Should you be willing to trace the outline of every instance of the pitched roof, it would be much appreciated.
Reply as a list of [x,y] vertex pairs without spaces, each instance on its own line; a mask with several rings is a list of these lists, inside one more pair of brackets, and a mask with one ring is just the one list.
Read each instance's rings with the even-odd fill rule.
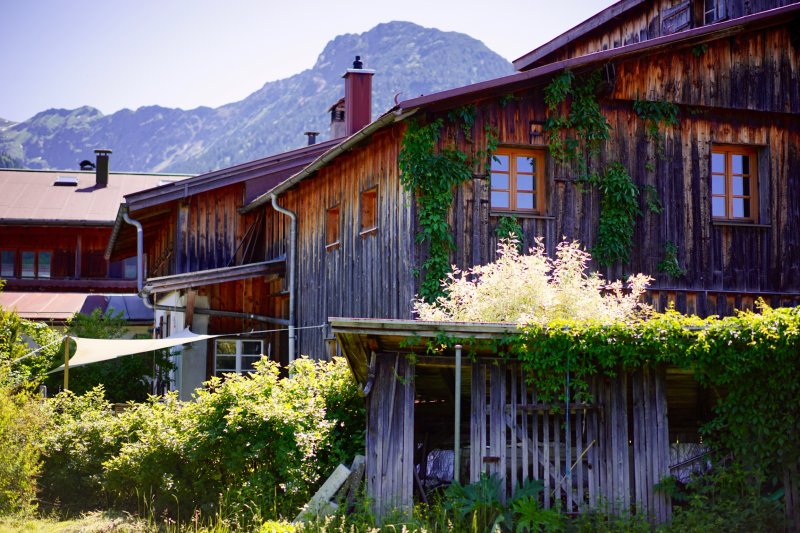
[[428,110],[447,109],[472,102],[478,99],[495,97],[529,87],[544,84],[554,75],[565,70],[581,70],[631,56],[646,54],[676,46],[688,46],[736,34],[743,31],[771,26],[785,22],[789,16],[800,14],[800,2],[782,7],[653,39],[564,60],[514,74],[403,101],[374,121],[319,156],[311,164],[258,197],[243,208],[242,212],[248,212],[266,203],[273,194],[280,194],[289,189],[381,129],[409,117],[424,108]]
[[78,312],[88,314],[97,308],[106,313],[107,310],[120,311],[127,322],[133,322],[152,323],[153,311],[145,307],[138,295],[128,294],[107,295],[83,293],[55,293],[2,291],[0,295],[0,308],[14,310],[23,318],[31,320],[65,321]]
[[544,44],[513,61],[514,69],[521,71],[531,68],[533,64],[576,39],[602,26],[645,2],[645,0],[621,0],[603,10]]
[[[53,171],[0,169],[0,224],[74,225],[109,226],[113,224],[120,203],[125,195],[157,186],[167,181],[173,182],[185,179],[187,175],[166,174],[110,173],[107,187],[97,187],[94,171]],[[77,185],[56,185],[57,181],[77,181]]]

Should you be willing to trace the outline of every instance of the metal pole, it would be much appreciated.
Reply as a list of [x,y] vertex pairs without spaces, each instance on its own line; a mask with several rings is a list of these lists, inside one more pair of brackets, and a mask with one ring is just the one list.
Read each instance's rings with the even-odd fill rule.
[[65,357],[64,366],[64,385],[63,387],[66,392],[68,390],[69,376],[69,349],[70,337],[66,336],[65,340],[64,349],[64,359]]
[[454,448],[454,482],[460,483],[460,454],[461,418],[461,398],[462,346],[458,343],[455,347],[455,393]]

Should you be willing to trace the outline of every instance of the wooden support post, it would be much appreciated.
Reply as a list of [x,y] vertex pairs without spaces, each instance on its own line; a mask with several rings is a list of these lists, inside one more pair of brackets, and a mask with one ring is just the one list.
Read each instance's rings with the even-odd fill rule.
[[69,378],[69,365],[70,351],[69,349],[70,337],[66,335],[64,346],[64,356],[65,360],[64,365],[64,385],[63,387],[65,391],[68,390]]

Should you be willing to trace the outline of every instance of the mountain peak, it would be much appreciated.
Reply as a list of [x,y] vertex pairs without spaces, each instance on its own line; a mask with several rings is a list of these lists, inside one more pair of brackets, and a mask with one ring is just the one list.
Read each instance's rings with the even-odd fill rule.
[[133,111],[128,109],[106,116],[88,105],[74,110],[53,109],[42,112],[25,122],[9,127],[0,122],[0,154],[31,168],[72,168],[77,158],[101,145],[113,148],[112,169],[123,171],[203,172],[258,158],[304,145],[303,131],[322,131],[319,141],[328,138],[329,124],[328,108],[344,94],[344,87],[341,77],[357,54],[363,58],[365,67],[377,71],[373,83],[373,118],[392,107],[394,95],[400,92],[405,97],[427,94],[513,73],[511,64],[477,40],[464,34],[423,27],[411,22],[392,21],[382,23],[363,33],[338,35],[326,45],[313,67],[285,79],[269,82],[245,99],[213,109],[205,107],[187,110],[148,106]]

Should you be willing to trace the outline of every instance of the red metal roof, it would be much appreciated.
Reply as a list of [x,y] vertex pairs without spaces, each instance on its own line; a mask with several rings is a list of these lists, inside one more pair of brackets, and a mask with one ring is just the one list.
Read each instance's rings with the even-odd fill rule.
[[0,308],[16,311],[22,318],[31,320],[54,321],[65,321],[78,312],[88,314],[97,308],[104,312],[108,310],[120,311],[127,322],[134,322],[151,323],[153,319],[153,311],[145,307],[141,300],[138,296],[130,294],[124,295],[103,295],[83,293],[62,293],[20,292],[2,291],[0,295]]
[[[110,225],[114,223],[118,208],[125,195],[157,186],[167,180],[178,181],[185,179],[188,175],[110,173],[107,187],[97,187],[94,171],[52,171],[0,169],[0,223],[8,224]],[[77,186],[54,185],[58,178],[76,178]]]

